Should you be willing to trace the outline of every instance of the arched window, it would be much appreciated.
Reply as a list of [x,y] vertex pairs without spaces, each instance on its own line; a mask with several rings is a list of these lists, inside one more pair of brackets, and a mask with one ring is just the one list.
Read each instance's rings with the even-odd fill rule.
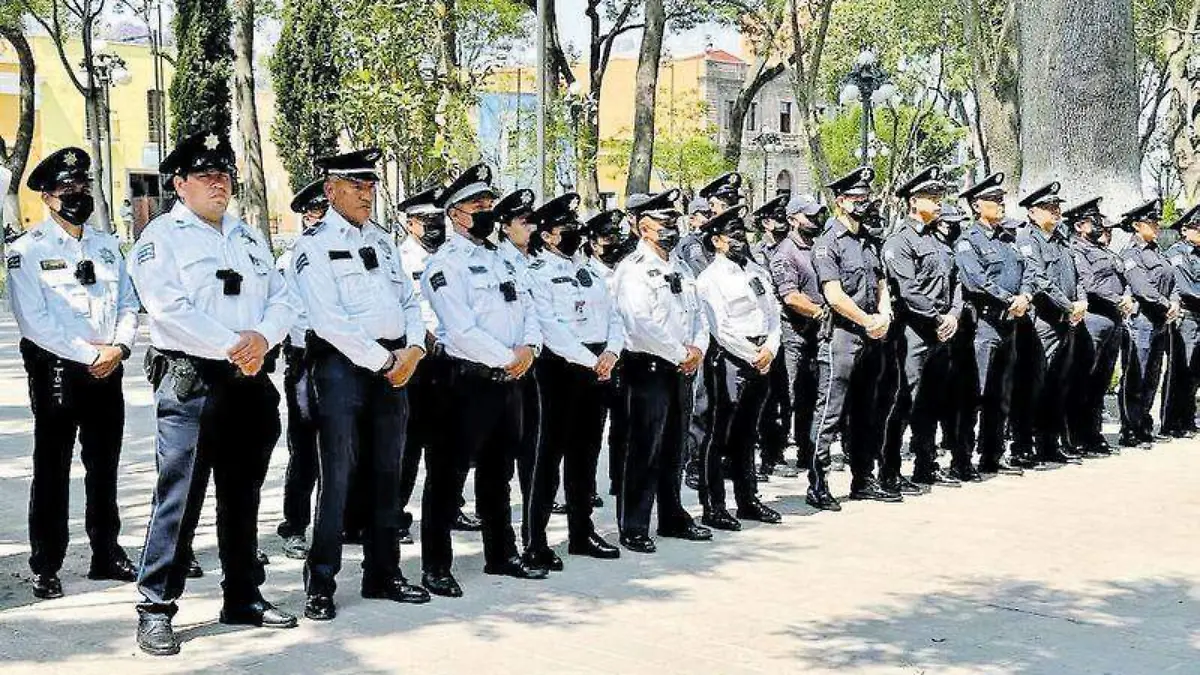
[[780,171],[776,179],[776,195],[781,194],[786,191],[791,191],[793,188],[793,181],[792,174],[787,170],[785,169]]

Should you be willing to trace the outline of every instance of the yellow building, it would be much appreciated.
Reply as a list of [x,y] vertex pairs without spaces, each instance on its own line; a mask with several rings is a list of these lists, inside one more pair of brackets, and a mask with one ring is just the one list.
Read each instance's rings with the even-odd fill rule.
[[[113,216],[119,233],[126,237],[132,228],[139,228],[155,207],[158,188],[159,145],[155,125],[152,121],[155,95],[153,58],[148,44],[107,43],[103,50],[121,56],[130,75],[128,82],[111,89],[111,111]],[[66,146],[78,146],[91,153],[91,144],[87,134],[84,101],[65,71],[52,41],[46,36],[31,36],[29,40],[36,64],[36,92],[34,136],[25,176],[20,177],[21,189],[19,199],[22,228],[32,227],[49,215],[38,195],[24,187],[25,178],[45,155]],[[271,93],[258,94],[269,207],[273,230],[295,229],[295,219],[289,217],[288,206],[291,197],[285,172],[268,137],[274,102]],[[16,55],[6,41],[0,41],[0,133],[10,144],[15,136],[19,108]],[[82,61],[82,46],[77,43],[67,46],[68,61],[74,65]],[[124,221],[121,205],[126,198],[131,200],[134,212],[133,223]],[[164,62],[164,88],[170,83],[170,65]]]

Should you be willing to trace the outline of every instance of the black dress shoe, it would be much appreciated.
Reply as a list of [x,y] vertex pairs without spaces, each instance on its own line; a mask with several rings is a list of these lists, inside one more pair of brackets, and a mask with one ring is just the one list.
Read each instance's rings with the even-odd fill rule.
[[911,481],[908,477],[901,475],[883,478],[879,482],[880,488],[888,492],[901,495],[919,496],[928,493],[929,490]]
[[736,514],[737,518],[769,524],[776,524],[782,522],[782,516],[776,511],[762,504],[761,502],[755,500],[744,507],[738,507]]
[[33,593],[35,597],[42,599],[55,599],[63,597],[63,592],[61,582],[58,576],[54,574],[35,574],[32,579]]
[[1039,468],[1039,463],[1032,455],[1022,454],[1012,455],[1011,464],[1012,466],[1022,469],[1035,469]]
[[551,509],[551,513],[557,515],[566,515],[568,512],[566,505],[557,502],[553,502]]
[[256,549],[256,561],[260,566],[265,566],[270,564],[270,559],[264,551],[260,549]]
[[525,564],[530,567],[539,568],[549,571],[562,571],[564,568],[564,564],[561,558],[552,550],[548,548],[532,549],[528,550],[523,554],[522,559]]
[[361,597],[368,599],[383,599],[405,604],[424,604],[430,602],[430,594],[426,589],[415,585],[409,584],[403,576],[398,574],[391,577],[379,579],[375,579],[364,576],[361,588]]
[[452,525],[452,531],[478,532],[482,529],[482,525],[478,518],[459,510],[459,511]]
[[463,593],[462,589],[455,578],[449,571],[441,572],[432,572],[426,571],[422,577],[422,584],[431,594],[446,597],[456,598],[462,597]]
[[316,621],[328,621],[334,619],[338,613],[332,595],[326,594],[312,594],[307,597],[304,610],[304,616],[308,619]]
[[656,553],[656,546],[653,540],[646,535],[642,534],[626,535],[622,534],[619,539],[620,544],[628,550],[638,553]]
[[204,572],[197,559],[193,554],[188,562],[186,577],[190,579],[200,578],[204,576]]
[[659,527],[657,532],[660,537],[675,538],[690,541],[708,541],[712,539],[712,531],[706,527],[698,525],[693,522],[689,522],[680,527],[678,526],[667,528]]
[[723,508],[707,510],[703,513],[701,521],[704,525],[715,530],[730,531],[740,531],[742,528],[741,523],[729,513],[727,509]]
[[861,485],[857,487],[852,487],[849,497],[853,500],[859,500],[876,501],[893,503],[902,502],[903,498],[901,495],[884,491],[874,479],[869,479]]
[[98,560],[93,557],[87,577],[94,580],[112,580],[126,582],[137,581],[137,567],[127,558],[122,556],[112,558],[108,560]]
[[1023,475],[1024,471],[1020,468],[1012,465],[1002,459],[991,462],[980,462],[979,473],[988,474],[1014,475],[1018,476]]
[[983,479],[978,470],[973,466],[969,464],[961,467],[957,466],[952,466],[947,474],[947,477],[962,482],[982,482]]
[[593,532],[586,538],[572,539],[568,545],[568,554],[586,556],[601,559],[615,559],[620,557],[620,550]]
[[599,494],[593,494],[591,500],[591,506],[594,508],[603,508],[604,504],[603,500]]
[[302,560],[306,558],[309,549],[307,541],[303,535],[293,535],[284,538],[283,548],[283,554],[288,558]]
[[1037,458],[1039,461],[1047,463],[1055,463],[1064,464],[1078,461],[1077,457],[1065,452],[1060,448],[1047,448],[1040,451]]
[[411,534],[411,529],[406,527],[397,531],[397,542],[402,545],[411,545],[415,543]]
[[1175,439],[1181,439],[1190,438],[1191,436],[1188,432],[1182,429],[1178,428],[1174,428],[1169,430],[1164,431],[1163,433]]
[[224,624],[235,625],[248,625],[271,628],[292,628],[297,626],[297,617],[280,610],[267,601],[261,599],[251,603],[235,606],[225,605],[220,612],[219,621]]
[[156,656],[165,656],[178,654],[180,650],[180,645],[174,633],[171,621],[171,617],[166,614],[156,613],[140,612],[137,630],[137,644],[142,651],[148,654]]
[[919,471],[915,471],[912,477],[912,481],[917,484],[930,486],[937,485],[948,487],[961,487],[961,482],[957,479],[947,475],[939,468],[935,468]]
[[1113,454],[1114,450],[1106,441],[1101,441],[1087,446],[1086,451],[1085,451],[1087,455],[1099,457],[1109,456]]
[[807,493],[805,501],[810,506],[819,510],[832,511],[836,512],[841,510],[840,502],[827,490],[816,493],[810,489]]
[[498,562],[485,564],[484,573],[497,576],[506,576],[518,579],[535,580],[547,579],[548,573],[545,568],[528,566],[519,556],[514,556]]

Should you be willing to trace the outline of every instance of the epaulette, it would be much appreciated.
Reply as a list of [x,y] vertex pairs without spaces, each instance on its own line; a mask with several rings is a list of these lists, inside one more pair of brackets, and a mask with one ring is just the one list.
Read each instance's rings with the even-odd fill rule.
[[27,231],[17,231],[6,228],[4,237],[4,241],[6,244],[10,244],[20,239],[25,235]]
[[303,236],[313,236],[321,230],[325,226],[326,222],[322,220],[311,226],[303,232]]
[[390,224],[376,221],[371,222],[379,229],[386,234],[393,234],[393,228]]

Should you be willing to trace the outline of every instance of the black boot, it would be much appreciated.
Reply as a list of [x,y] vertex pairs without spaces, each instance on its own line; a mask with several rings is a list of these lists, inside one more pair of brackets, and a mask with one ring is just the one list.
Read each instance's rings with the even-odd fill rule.
[[148,654],[156,656],[164,656],[178,654],[180,650],[180,645],[174,633],[170,616],[162,613],[139,612],[139,618],[137,630],[137,644],[142,651]]

